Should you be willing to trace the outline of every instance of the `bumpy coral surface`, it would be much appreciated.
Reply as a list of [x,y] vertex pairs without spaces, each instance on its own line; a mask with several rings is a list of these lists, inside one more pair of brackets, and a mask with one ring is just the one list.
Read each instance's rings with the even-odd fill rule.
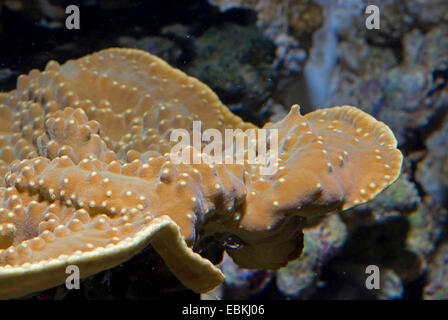
[[[227,128],[247,130],[256,128],[231,113],[207,86],[148,53],[127,49],[107,49],[61,65],[54,61],[49,62],[44,71],[35,70],[18,78],[17,89],[0,96],[0,172],[5,178],[0,189],[0,298],[17,297],[63,283],[67,275],[64,271],[68,265],[78,265],[82,278],[117,265],[151,244],[182,283],[196,292],[207,292],[223,282],[223,274],[211,262],[196,252],[210,242],[225,241],[235,243],[226,250],[239,266],[249,268],[279,268],[300,255],[303,239],[302,228],[307,218],[336,210],[344,210],[368,201],[396,180],[401,170],[402,154],[397,150],[395,136],[386,125],[354,107],[345,106],[319,110],[303,116],[296,105],[282,121],[267,124],[264,128],[278,130],[278,169],[272,176],[259,174],[260,164],[205,164],[173,164],[170,155],[174,143],[168,138],[173,129],[184,129],[191,133],[193,120],[200,120],[204,129],[212,128],[222,132]],[[201,157],[200,150],[192,150]]]

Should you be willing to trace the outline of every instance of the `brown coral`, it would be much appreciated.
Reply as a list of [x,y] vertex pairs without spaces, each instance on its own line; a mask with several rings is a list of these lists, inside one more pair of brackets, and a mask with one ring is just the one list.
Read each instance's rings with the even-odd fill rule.
[[0,296],[6,298],[20,296],[65,282],[65,266],[76,264],[84,277],[122,263],[150,243],[184,285],[198,292],[208,291],[223,281],[223,275],[210,261],[195,252],[209,241],[233,239],[235,246],[227,246],[228,253],[243,267],[278,268],[300,255],[303,237],[301,228],[306,217],[340,209],[346,209],[369,200],[395,180],[400,172],[402,157],[392,133],[387,126],[359,110],[348,106],[324,109],[302,116],[295,105],[284,120],[264,127],[279,130],[279,170],[272,176],[261,175],[256,164],[175,164],[169,159],[173,143],[168,139],[172,129],[181,128],[191,132],[193,120],[200,120],[205,128],[213,128],[223,132],[227,128],[251,129],[256,127],[233,115],[207,86],[148,53],[127,49],[108,49],[61,65],[50,61],[43,72],[33,70],[27,75],[19,77],[16,90],[0,96],[1,129],[0,146],[0,174],[8,170],[0,193]]

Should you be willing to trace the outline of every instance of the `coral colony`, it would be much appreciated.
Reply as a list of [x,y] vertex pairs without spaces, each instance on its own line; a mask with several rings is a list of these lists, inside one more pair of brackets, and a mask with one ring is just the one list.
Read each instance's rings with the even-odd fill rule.
[[[267,138],[261,145],[270,150],[277,141],[276,170],[265,176],[259,170],[267,162],[249,160],[250,144],[261,139],[258,134],[236,148],[227,148],[223,154],[240,153],[245,155],[241,163],[172,162],[172,150],[179,140],[170,138],[174,130],[180,129],[192,136],[193,121],[200,121],[204,130],[213,129],[224,137],[226,129],[259,130],[255,125],[243,121],[227,109],[206,85],[176,69],[151,54],[134,49],[107,49],[60,65],[54,61],[49,62],[44,71],[33,70],[27,75],[20,76],[15,90],[0,95],[0,173],[3,178],[0,187],[0,298],[19,297],[64,283],[66,266],[77,265],[83,278],[124,262],[150,244],[158,252],[172,272],[185,286],[196,292],[207,292],[224,281],[223,273],[197,251],[205,242],[222,239],[222,235],[234,238],[235,246],[226,246],[226,251],[238,265],[245,268],[276,269],[299,257],[303,246],[302,228],[308,218],[338,210],[345,210],[370,200],[394,182],[400,174],[402,159],[395,137],[387,126],[355,107],[346,106],[320,109],[302,116],[296,104],[285,118],[275,123],[267,123],[262,129],[277,131],[278,138]],[[206,158],[207,141],[200,141],[203,149],[191,145],[189,157]]]

